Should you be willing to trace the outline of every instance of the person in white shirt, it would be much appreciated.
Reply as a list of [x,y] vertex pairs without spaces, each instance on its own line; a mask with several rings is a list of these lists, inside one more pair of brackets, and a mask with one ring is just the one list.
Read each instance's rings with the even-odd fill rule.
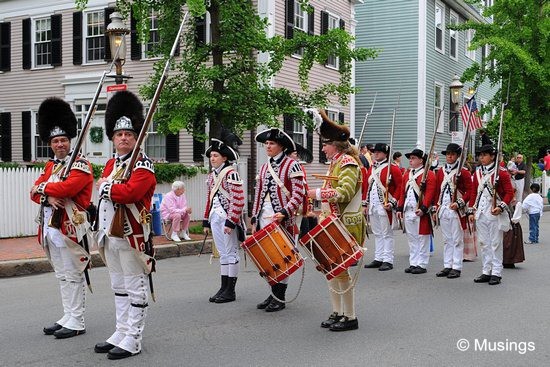
[[534,183],[530,185],[531,193],[525,198],[522,204],[523,209],[529,216],[529,241],[524,242],[527,244],[535,244],[539,243],[539,221],[543,211],[543,200],[540,194],[540,184]]

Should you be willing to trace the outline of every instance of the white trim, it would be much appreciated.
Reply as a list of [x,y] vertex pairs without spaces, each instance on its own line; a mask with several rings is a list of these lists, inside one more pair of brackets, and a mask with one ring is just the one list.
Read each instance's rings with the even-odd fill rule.
[[[451,34],[452,30],[449,30],[449,57],[454,60],[458,62],[459,44],[459,38],[460,32],[458,31],[454,31],[455,33],[456,44],[455,51],[455,56],[453,57],[451,53]],[[451,9],[450,8],[449,24],[452,24],[450,20],[451,16],[456,18],[456,24],[460,24],[460,18],[458,14]]]
[[[446,15],[446,9],[444,5],[439,1],[435,1],[434,14],[434,49],[438,52],[442,54],[445,54],[445,39],[446,33],[445,35],[446,25],[445,17]],[[441,16],[442,20],[441,27],[441,43],[441,48],[437,48],[437,31],[438,29],[435,24],[436,16],[436,11],[435,11],[438,7],[440,8],[442,13]]]
[[425,0],[418,0],[419,17],[418,22],[418,52],[417,61],[418,65],[417,96],[417,140],[425,147],[426,111],[426,65],[427,33],[426,29],[427,25],[427,6]]

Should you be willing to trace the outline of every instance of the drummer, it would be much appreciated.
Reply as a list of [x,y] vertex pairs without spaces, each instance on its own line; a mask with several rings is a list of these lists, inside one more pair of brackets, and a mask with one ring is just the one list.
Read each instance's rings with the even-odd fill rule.
[[[253,234],[257,231],[276,221],[282,224],[292,238],[298,233],[294,215],[302,204],[305,191],[305,178],[300,163],[284,154],[286,150],[295,151],[296,147],[292,139],[283,131],[277,128],[271,128],[256,135],[255,140],[264,144],[269,161],[261,166],[256,180],[255,195],[251,221]],[[275,298],[271,295],[257,306],[258,309],[263,309],[267,312],[276,312],[285,308],[284,300],[288,282],[288,278],[270,287]]]
[[[321,216],[326,217],[332,214],[337,215],[350,233],[356,240],[359,245],[363,244],[366,227],[365,219],[361,211],[361,182],[360,162],[357,149],[349,143],[350,131],[348,127],[339,125],[329,119],[325,112],[321,110],[322,123],[319,128],[323,145],[322,150],[330,161],[330,165],[327,175],[335,179],[326,179],[322,188],[308,190],[308,196],[313,199],[321,200],[322,210]],[[347,270],[328,281],[329,290],[333,311],[327,320],[321,323],[321,327],[328,328],[332,331],[344,331],[358,329],[358,321],[355,313],[354,286]]]

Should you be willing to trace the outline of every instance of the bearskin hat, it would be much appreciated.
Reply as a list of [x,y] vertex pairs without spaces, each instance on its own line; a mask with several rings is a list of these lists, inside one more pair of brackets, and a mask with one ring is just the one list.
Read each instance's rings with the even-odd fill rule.
[[139,134],[144,123],[143,106],[140,100],[134,93],[127,91],[119,91],[111,97],[107,105],[105,115],[105,125],[107,137],[112,140],[115,131],[122,130],[129,130]]
[[340,125],[329,119],[329,118],[324,110],[318,110],[323,120],[319,128],[319,132],[322,138],[323,142],[342,141],[347,141],[350,136],[350,129],[346,126]]
[[75,116],[68,103],[56,97],[51,97],[42,102],[38,110],[37,122],[38,124],[39,135],[42,141],[48,144],[51,138],[59,136],[66,136],[70,139],[74,138],[77,133],[77,121]]

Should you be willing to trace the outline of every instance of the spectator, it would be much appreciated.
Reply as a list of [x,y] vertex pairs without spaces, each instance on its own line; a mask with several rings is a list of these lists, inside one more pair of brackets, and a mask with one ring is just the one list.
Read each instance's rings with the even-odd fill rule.
[[512,172],[513,176],[513,180],[515,191],[516,189],[515,196],[517,202],[521,202],[523,198],[523,194],[525,182],[526,166],[523,160],[523,155],[517,154],[516,159],[515,157],[516,170]]
[[185,194],[185,186],[183,182],[179,181],[175,181],[172,185],[172,190],[164,196],[160,207],[161,215],[163,220],[169,220],[172,222],[171,231],[172,233],[170,237],[173,241],[179,242],[181,241],[180,237],[184,240],[191,240],[188,233],[188,229],[190,220],[191,208],[187,206],[187,200]]
[[480,129],[480,132],[482,145],[491,145],[493,144],[487,133],[488,132],[484,129]]
[[360,152],[359,157],[364,167],[368,170],[372,164],[372,160],[371,149],[374,147],[373,144],[362,144],[360,148]]
[[546,151],[546,156],[544,158],[544,170],[548,172],[550,171],[550,149]]
[[526,197],[523,203],[523,209],[529,216],[529,241],[524,242],[527,244],[535,244],[539,243],[539,220],[542,215],[543,209],[543,200],[540,194],[540,184],[534,183],[530,185],[531,193]]
[[544,158],[540,158],[538,163],[537,164],[538,168],[542,171],[546,170],[545,169]]

